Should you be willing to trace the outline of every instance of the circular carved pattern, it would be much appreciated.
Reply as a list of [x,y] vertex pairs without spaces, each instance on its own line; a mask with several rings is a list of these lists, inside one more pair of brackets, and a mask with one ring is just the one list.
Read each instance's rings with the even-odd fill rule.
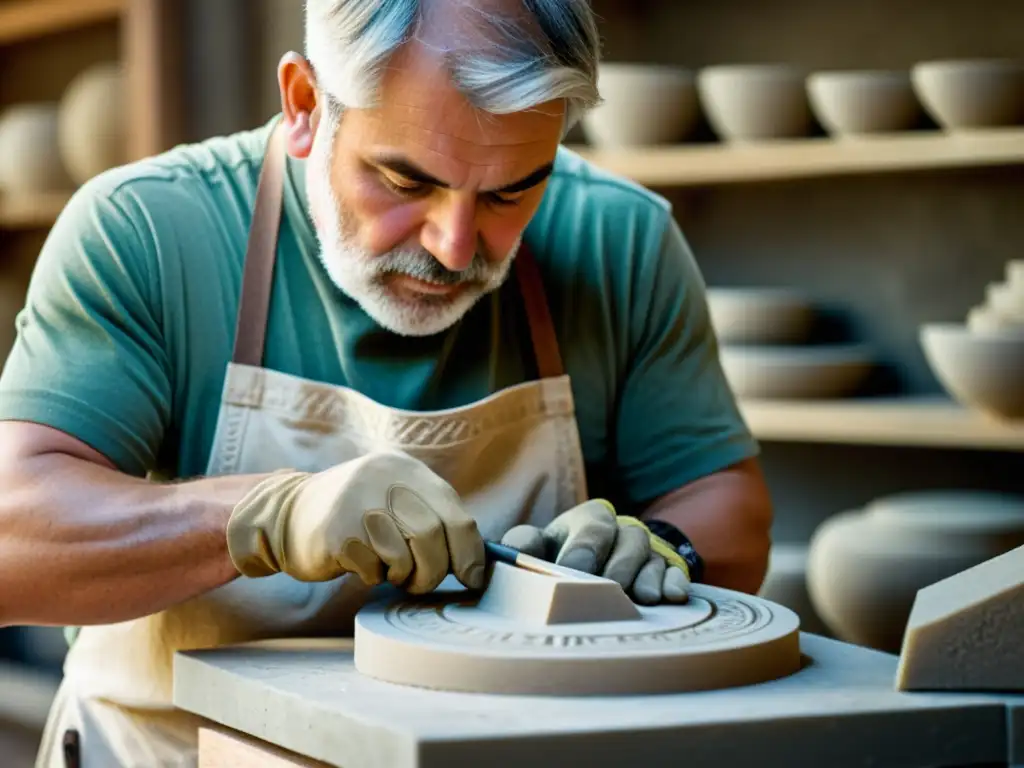
[[687,626],[666,629],[655,626],[648,632],[616,632],[611,624],[606,631],[579,633],[548,633],[541,630],[497,630],[492,627],[476,625],[466,618],[469,612],[461,612],[459,621],[453,619],[451,613],[445,611],[445,604],[427,601],[404,602],[391,605],[383,615],[386,623],[411,635],[432,642],[474,648],[491,645],[524,650],[562,648],[606,650],[654,650],[660,647],[676,647],[697,648],[754,633],[771,623],[772,615],[767,606],[733,597],[711,601],[711,611],[705,618]]

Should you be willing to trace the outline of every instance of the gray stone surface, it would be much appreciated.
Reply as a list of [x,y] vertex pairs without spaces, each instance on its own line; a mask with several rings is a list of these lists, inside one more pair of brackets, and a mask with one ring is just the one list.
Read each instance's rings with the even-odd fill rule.
[[808,665],[789,678],[748,688],[676,695],[580,698],[499,696],[429,691],[380,683],[357,674],[347,641],[307,648],[293,643],[280,646],[245,646],[179,654],[175,661],[175,704],[180,707],[267,742],[345,768],[427,768],[481,763],[494,768],[528,765],[535,768],[573,764],[597,768],[662,762],[670,755],[684,755],[687,768],[778,765],[795,766],[862,766],[906,768],[1007,763],[1007,709],[1003,698],[979,695],[897,693],[893,688],[897,657],[806,634],[801,639]]

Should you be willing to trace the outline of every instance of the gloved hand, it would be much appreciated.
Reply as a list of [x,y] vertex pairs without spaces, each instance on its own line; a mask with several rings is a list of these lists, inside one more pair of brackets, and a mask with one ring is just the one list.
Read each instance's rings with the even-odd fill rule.
[[263,480],[235,506],[227,525],[228,554],[242,575],[257,577],[283,572],[300,581],[328,581],[353,572],[369,586],[387,582],[416,595],[432,591],[451,571],[467,588],[482,589],[485,578],[485,550],[475,520],[468,514],[455,490],[420,461],[398,451],[367,455],[319,473],[282,471]]
[[502,544],[525,553],[557,564],[615,580],[638,604],[653,605],[661,602],[682,603],[687,601],[690,587],[690,574],[686,562],[668,543],[651,533],[641,521],[633,517],[617,516],[611,504],[604,500],[594,499],[577,506],[560,515],[543,529],[528,525],[520,525],[509,530],[501,540]]

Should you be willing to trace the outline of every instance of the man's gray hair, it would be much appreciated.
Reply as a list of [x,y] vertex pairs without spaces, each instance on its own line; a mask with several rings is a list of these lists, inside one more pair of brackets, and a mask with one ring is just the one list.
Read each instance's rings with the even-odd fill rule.
[[[454,84],[473,106],[493,114],[508,114],[531,109],[547,101],[563,99],[566,103],[566,132],[600,100],[597,88],[597,72],[600,56],[600,37],[589,0],[519,0],[509,13],[483,7],[491,4],[463,0],[465,10],[479,15],[475,21],[481,32],[474,44],[466,47],[450,46],[445,56]],[[306,0],[306,53],[328,98],[343,107],[366,108],[376,106],[381,78],[390,56],[415,35],[424,3],[438,0]]]

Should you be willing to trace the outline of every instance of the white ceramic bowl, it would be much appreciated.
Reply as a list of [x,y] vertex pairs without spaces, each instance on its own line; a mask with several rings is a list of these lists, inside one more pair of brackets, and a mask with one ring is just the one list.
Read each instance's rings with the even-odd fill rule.
[[806,136],[813,125],[805,87],[806,73],[799,68],[783,64],[721,65],[704,68],[697,75],[697,85],[700,102],[711,126],[721,138],[731,141],[753,141]]
[[59,116],[59,145],[62,159],[72,178],[80,184],[108,169],[121,165],[127,161],[127,127],[124,99],[125,92],[123,70],[118,63],[103,63],[89,68],[78,75],[68,87],[60,103]]
[[854,136],[884,132],[896,132],[913,128],[921,116],[921,109],[913,90],[909,72],[901,71],[839,71],[814,73],[807,78],[807,89],[810,106],[817,119],[830,133],[841,136]]
[[938,124],[948,130],[957,130],[1016,125],[1024,123],[1024,61],[994,59],[924,61],[913,67],[911,75],[915,91],[924,107]]
[[814,319],[814,308],[809,300],[793,291],[770,288],[710,288],[707,292],[709,311],[719,341],[726,344],[799,344],[805,341],[811,329]]
[[1024,334],[1024,319],[1007,318],[986,305],[980,305],[972,308],[968,313],[966,320],[967,327],[973,334],[1004,334],[1009,333]]
[[735,395],[747,399],[803,399],[841,397],[853,393],[873,369],[874,361],[871,350],[865,345],[838,345],[804,346],[721,346],[720,358],[727,379]]
[[0,189],[9,194],[30,194],[69,190],[74,186],[60,157],[58,145],[58,105],[53,103],[27,103],[9,107],[0,114]]
[[1024,501],[1017,497],[977,492],[936,491],[895,495],[874,501],[864,509],[837,514],[818,527],[811,539],[807,567],[808,594],[817,612],[840,640],[894,653],[899,652],[906,623],[918,590],[1024,544]]
[[1006,263],[1005,270],[1005,282],[1017,292],[1024,295],[1024,260],[1011,260]]
[[991,283],[986,287],[985,300],[985,305],[989,310],[1003,318],[1014,321],[1024,320],[1024,288],[1014,286],[1004,283]]
[[585,116],[582,122],[584,133],[593,145],[599,148],[619,148],[662,144],[683,141],[692,133],[698,122],[700,112],[693,71],[678,67],[623,63],[605,63],[599,66],[598,87],[604,102]]
[[951,396],[965,406],[1001,420],[1024,420],[1024,335],[1016,332],[975,333],[966,324],[948,323],[932,323],[920,327],[920,340],[926,359],[938,380]]

